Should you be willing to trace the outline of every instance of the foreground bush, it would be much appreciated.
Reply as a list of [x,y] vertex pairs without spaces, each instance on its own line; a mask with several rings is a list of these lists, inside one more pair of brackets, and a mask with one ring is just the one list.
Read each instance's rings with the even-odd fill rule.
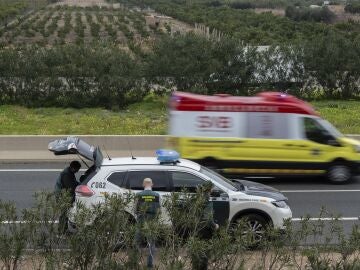
[[[156,269],[191,269],[191,261],[204,251],[209,255],[209,269],[360,269],[360,230],[358,223],[354,225],[350,234],[345,234],[341,222],[335,218],[328,225],[323,221],[312,222],[307,218],[296,224],[289,222],[284,232],[268,229],[265,237],[256,250],[250,250],[251,239],[243,236],[246,224],[240,224],[230,235],[226,228],[221,228],[210,241],[200,240],[197,235],[201,213],[199,206],[204,199],[201,194],[193,195],[181,193],[174,194],[163,203],[171,219],[176,221],[171,226],[163,224],[163,219],[149,223],[140,229],[145,236],[158,239],[158,250],[156,258]],[[17,215],[15,206],[11,203],[0,202],[0,269],[143,269],[144,255],[138,257],[134,251],[134,236],[137,226],[133,219],[126,211],[133,206],[133,196],[119,197],[115,196],[107,197],[104,205],[95,206],[91,209],[86,209],[79,205],[80,210],[75,217],[77,228],[76,233],[61,237],[57,236],[57,225],[54,221],[61,211],[69,206],[69,198],[65,193],[59,201],[52,194],[42,193],[36,195],[35,206],[25,210],[21,215]],[[12,224],[3,222],[22,218],[27,222]],[[322,212],[319,217],[328,216],[327,212]],[[25,252],[26,247],[31,249]]]

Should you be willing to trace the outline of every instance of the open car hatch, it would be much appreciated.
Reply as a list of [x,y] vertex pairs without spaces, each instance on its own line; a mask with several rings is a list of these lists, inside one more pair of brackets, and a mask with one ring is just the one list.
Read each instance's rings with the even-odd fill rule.
[[76,137],[68,137],[66,138],[58,139],[50,142],[48,146],[48,150],[52,152],[56,155],[60,155],[77,154],[89,160],[93,161],[98,168],[101,165],[103,157],[101,152],[99,148],[89,144],[82,140]]

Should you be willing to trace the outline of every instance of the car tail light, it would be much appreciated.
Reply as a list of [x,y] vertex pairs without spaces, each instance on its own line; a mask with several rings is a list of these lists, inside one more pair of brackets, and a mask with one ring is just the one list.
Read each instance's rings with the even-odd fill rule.
[[90,197],[95,194],[94,193],[87,185],[80,185],[76,187],[75,192],[78,195],[84,197]]

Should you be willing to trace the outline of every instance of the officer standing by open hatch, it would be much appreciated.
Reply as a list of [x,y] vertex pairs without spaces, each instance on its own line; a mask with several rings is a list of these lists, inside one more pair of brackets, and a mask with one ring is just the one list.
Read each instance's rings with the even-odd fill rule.
[[[142,240],[144,237],[143,229],[144,231],[144,226],[147,222],[151,222],[156,220],[159,216],[160,212],[160,195],[156,192],[152,191],[153,183],[151,178],[145,178],[143,181],[144,190],[136,194],[136,206],[135,210],[137,219],[138,226],[136,230],[135,240],[138,249],[140,248]],[[155,252],[155,237],[151,235],[149,236],[145,236],[149,252],[147,263],[147,268],[152,268]]]
[[[80,170],[81,166],[80,162],[76,161],[72,161],[69,166],[64,169],[59,175],[55,185],[55,193],[58,199],[60,198],[61,192],[68,192],[71,197],[71,206],[75,201],[75,190],[79,183],[76,179],[76,178],[75,174]],[[67,215],[69,209],[63,209],[62,213],[60,214],[59,221],[59,234],[63,234],[67,232],[67,227],[68,219]]]

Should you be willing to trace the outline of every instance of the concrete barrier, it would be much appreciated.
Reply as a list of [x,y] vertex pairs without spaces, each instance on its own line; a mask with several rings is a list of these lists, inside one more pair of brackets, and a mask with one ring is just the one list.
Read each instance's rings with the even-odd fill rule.
[[[54,135],[50,136],[36,135],[27,136],[7,135],[5,136],[0,136],[0,162],[4,163],[5,162],[29,161],[33,160],[40,161],[61,161],[70,159],[70,156],[55,156],[54,154],[47,150],[48,143],[53,140],[67,136],[65,135]],[[130,156],[131,152],[136,156],[154,156],[155,150],[166,146],[166,135],[141,135],[135,136],[119,135],[115,136],[111,135],[87,135],[83,136],[77,136],[90,144],[101,147],[104,153],[106,152],[113,157],[119,157]],[[355,135],[351,134],[346,136],[356,139],[360,141],[360,135]]]
[[[66,137],[66,135],[55,135],[51,136],[34,135],[30,136],[0,136],[0,162],[10,161],[27,161],[31,160],[48,161],[57,161],[68,160],[70,156],[56,156],[47,149],[49,142],[56,139]],[[109,136],[105,135],[97,136],[87,135],[85,136],[77,136],[90,144],[101,147],[105,156],[105,150],[110,156],[114,157],[131,156],[131,150],[133,154],[139,156],[154,156],[155,150],[165,146],[166,140],[166,136],[139,136]]]

